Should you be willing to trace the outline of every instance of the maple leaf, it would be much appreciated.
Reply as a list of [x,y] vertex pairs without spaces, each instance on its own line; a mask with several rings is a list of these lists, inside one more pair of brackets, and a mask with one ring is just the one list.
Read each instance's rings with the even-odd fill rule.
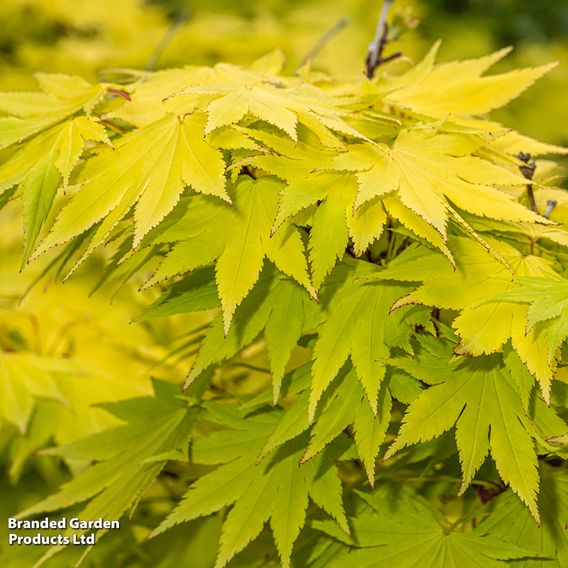
[[163,294],[143,311],[135,320],[141,322],[154,318],[213,309],[220,306],[215,284],[212,278],[214,273],[211,267],[196,270],[186,277],[180,280],[167,289]]
[[[197,192],[212,194],[227,200],[225,189],[224,162],[221,153],[208,145],[202,140],[203,118],[197,115],[180,120],[175,115],[168,115],[161,120],[124,136],[115,145],[115,149],[103,152],[88,162],[80,177],[81,189],[59,215],[50,233],[37,252],[35,256],[58,244],[68,241],[102,220],[83,255],[83,259],[106,239],[117,223],[135,206],[134,221],[135,225],[134,240],[135,245],[173,209],[187,185],[191,185]],[[147,139],[153,140],[153,144],[147,145]]]
[[95,462],[63,486],[60,491],[21,512],[20,517],[32,516],[38,513],[54,511],[90,500],[82,511],[83,518],[97,518],[118,519],[132,504],[137,502],[144,491],[155,479],[169,459],[184,459],[196,414],[186,403],[175,398],[178,390],[177,386],[154,380],[155,396],[103,404],[105,409],[127,423],[52,450],[45,450],[46,454]]
[[495,149],[503,153],[514,156],[518,156],[519,152],[528,152],[533,156],[540,156],[550,154],[562,155],[567,153],[568,149],[564,147],[552,144],[548,144],[523,135],[513,130],[506,130],[499,136],[489,144],[489,149]]
[[[326,165],[331,166],[336,152],[334,147],[329,148],[330,143],[322,146],[313,143],[307,143],[302,140],[293,141],[270,132],[256,129],[239,127],[238,133],[245,137],[248,143],[238,145],[240,149],[249,146],[252,151],[246,156],[236,161],[231,165],[231,169],[239,169],[246,166],[264,171],[290,183],[301,180],[316,170],[325,169]],[[251,141],[257,141],[264,146],[255,145],[250,147]],[[338,140],[336,144],[342,145]],[[226,128],[221,132],[227,132]]]
[[408,568],[419,565],[431,568],[456,568],[460,566],[501,567],[509,564],[504,561],[528,558],[547,558],[535,549],[526,548],[526,543],[503,545],[502,541],[479,530],[467,533],[458,531],[445,519],[440,519],[440,514],[416,494],[406,490],[397,495],[395,506],[391,495],[384,491],[370,495],[358,494],[370,505],[351,519],[353,530],[353,539],[348,539],[337,533],[329,521],[315,521],[314,527],[342,543],[340,551],[329,564],[335,568],[352,566],[369,567],[386,564]]
[[[171,112],[183,115],[199,109],[206,110],[213,97],[242,89],[252,89],[255,85],[262,88],[279,85],[283,88],[288,85],[289,80],[274,73],[264,73],[256,69],[247,69],[227,63],[219,63],[211,67],[189,65],[182,68],[161,70],[156,72],[142,72],[135,70],[126,71],[136,81],[129,89],[131,93],[130,99],[117,109],[108,113],[106,117],[124,120],[139,127],[155,122]],[[226,111],[230,114],[236,112],[229,98]],[[263,112],[270,113],[270,105]]]
[[[341,485],[330,459],[332,454],[322,455],[309,463],[297,466],[303,450],[302,440],[292,440],[281,446],[271,458],[265,458],[260,464],[256,463],[258,454],[277,424],[279,416],[274,412],[258,414],[247,418],[223,404],[207,403],[206,407],[211,413],[211,420],[230,427],[196,440],[193,445],[192,453],[194,462],[220,466],[214,471],[203,476],[191,487],[183,500],[153,534],[158,534],[179,523],[217,511],[226,506],[233,505],[223,524],[216,566],[222,567],[260,533],[265,523],[269,521],[283,566],[289,566],[293,544],[304,524],[309,497],[326,510],[336,511],[336,502],[341,503]],[[340,504],[339,520],[344,522],[344,514]]]
[[[539,497],[539,508],[541,513],[542,523],[540,527],[535,525],[528,512],[510,490],[498,496],[491,504],[491,514],[479,525],[479,532],[518,546],[526,546],[549,558],[540,562],[540,566],[550,566],[556,568],[560,568],[565,565],[568,560],[568,540],[566,533],[565,520],[568,514],[568,479],[564,470],[560,468],[554,469],[542,464],[541,469],[542,482]],[[535,565],[535,561],[525,560],[517,563],[523,568]]]
[[[273,402],[277,401],[280,395],[281,383],[287,363],[303,332],[304,326],[303,312],[309,300],[300,287],[288,280],[278,280],[267,291],[261,287],[237,316],[234,332],[226,336],[229,342],[221,345],[220,325],[211,329],[211,333],[207,334],[197,359],[195,368],[189,376],[188,382],[205,366],[228,356],[243,346],[254,340],[260,331],[264,330],[273,383]],[[257,296],[268,292],[267,302],[263,302],[264,309],[258,310]],[[249,310],[257,310],[257,315],[243,326],[242,321],[248,319],[246,314]],[[294,311],[298,316],[296,320],[289,320]],[[225,347],[232,344],[240,347],[229,347],[229,353]]]
[[449,209],[456,206],[473,214],[501,220],[536,222],[540,218],[514,201],[505,194],[491,187],[497,185],[526,185],[527,180],[520,175],[471,155],[482,143],[481,138],[459,134],[439,134],[435,132],[417,128],[401,131],[391,148],[384,145],[355,145],[343,156],[339,156],[335,162],[337,168],[357,171],[358,192],[354,205],[355,209],[372,199],[395,191],[404,206],[416,213],[445,237]]
[[277,402],[280,394],[281,384],[287,364],[296,345],[304,330],[304,314],[307,297],[300,287],[290,280],[283,280],[280,284],[277,298],[271,312],[264,332],[271,369],[273,385],[273,403]]
[[412,303],[428,305],[461,312],[451,324],[462,338],[456,353],[473,356],[498,352],[510,337],[513,346],[523,361],[538,380],[545,399],[549,398],[551,381],[554,373],[555,361],[547,355],[548,336],[534,329],[526,334],[526,320],[528,308],[524,305],[502,299],[502,294],[515,288],[515,277],[535,276],[555,280],[559,278],[545,259],[531,255],[525,256],[510,245],[491,239],[487,242],[506,259],[512,273],[480,246],[471,240],[460,237],[449,237],[449,244],[456,257],[456,270],[440,255],[430,250],[411,247],[407,249],[381,273],[374,275],[375,279],[392,279],[406,281],[422,281],[423,285],[395,303],[394,308]]
[[[525,178],[518,152],[539,156],[567,151],[529,139],[481,115],[508,102],[547,70],[547,66],[491,76],[483,75],[507,50],[476,60],[435,65],[436,45],[418,65],[396,77],[388,65],[371,81],[323,75],[305,65],[293,76],[282,75],[282,54],[272,53],[246,68],[224,63],[154,72],[114,69],[125,84],[90,84],[75,76],[39,75],[40,93],[0,93],[0,201],[12,236],[13,197],[23,197],[24,262],[59,244],[68,243],[40,274],[60,278],[104,244],[110,258],[95,289],[106,293],[112,286],[123,317],[141,306],[126,300],[135,282],[153,301],[136,320],[145,324],[111,333],[114,351],[98,347],[113,323],[90,319],[87,330],[60,341],[50,324],[46,346],[58,352],[42,356],[18,350],[45,343],[32,318],[15,325],[12,286],[2,287],[1,341],[0,378],[7,393],[0,412],[10,427],[10,473],[14,480],[52,438],[63,446],[43,453],[64,458],[72,480],[23,515],[74,507],[87,517],[118,517],[156,487],[149,488],[168,460],[180,461],[177,488],[188,492],[157,529],[149,545],[109,535],[107,553],[94,552],[93,563],[108,564],[121,546],[147,555],[154,563],[215,562],[206,543],[220,541],[216,564],[259,565],[279,561],[289,567],[293,551],[304,565],[496,566],[563,563],[567,546],[561,536],[565,474],[549,470],[566,456],[566,292],[563,274],[568,233],[550,221],[566,222],[566,199],[557,185],[552,161],[539,159],[534,178]],[[187,375],[188,395],[179,397],[178,386],[155,381],[155,396],[127,400],[90,409],[93,401],[124,396],[114,369],[121,368],[127,395],[146,392],[142,376],[172,341],[168,381]],[[494,466],[482,467],[489,454],[508,490],[484,509],[456,493],[456,470],[462,469],[461,494]],[[100,358],[110,372],[94,372],[89,390],[73,374],[97,365]],[[542,213],[551,198],[557,207],[541,216],[523,205],[531,190]],[[411,482],[445,511],[436,511],[406,486]],[[156,521],[154,505],[144,510],[144,524]],[[375,467],[387,440],[390,447],[378,472]],[[69,201],[56,199],[59,188],[71,194]],[[138,335],[142,329],[153,337],[149,345]],[[307,522],[330,538],[302,528]],[[190,464],[185,453],[194,434]],[[441,475],[427,475],[433,463]]]
[[171,245],[169,250],[150,279],[146,281],[143,288],[147,288],[166,279],[187,273],[203,266],[207,266],[218,258],[226,245],[227,239],[226,227],[234,221],[234,212],[222,202],[212,197],[197,194],[183,197],[179,203],[157,228],[149,232],[142,242],[141,248],[152,246],[167,244]]
[[[237,307],[249,293],[258,279],[267,257],[280,271],[293,278],[310,292],[315,298],[315,292],[309,280],[303,242],[297,228],[286,225],[273,234],[271,229],[276,212],[278,195],[281,185],[275,178],[262,178],[256,181],[247,176],[241,176],[231,190],[235,205],[231,208],[204,196],[196,195],[185,198],[165,221],[163,229],[148,234],[142,245],[175,243],[145,287],[165,279],[214,263],[216,268],[215,274],[224,317],[224,333],[228,333],[233,315]],[[96,233],[83,258],[96,246],[95,240],[110,217],[107,217]]]
[[456,441],[463,472],[462,493],[468,486],[490,450],[501,476],[521,498],[538,522],[539,518],[536,497],[538,486],[537,459],[527,418],[524,413],[520,399],[503,371],[500,357],[494,356],[472,362],[464,362],[454,370],[452,377],[426,390],[409,406],[398,436],[385,455],[386,459],[405,446],[432,439],[456,425]]
[[313,283],[316,289],[320,287],[336,264],[342,258],[351,237],[356,255],[361,255],[372,242],[380,237],[387,222],[387,215],[381,202],[375,200],[354,211],[353,207],[356,191],[356,183],[353,174],[339,176],[325,172],[317,172],[312,175],[295,180],[287,185],[281,192],[278,210],[272,231],[276,231],[282,225],[294,224],[294,216],[301,211],[318,204],[311,217],[311,229],[308,242],[309,254]]
[[[292,391],[299,396],[288,406],[281,420],[271,434],[259,455],[260,460],[277,448],[311,428],[310,440],[299,463],[307,463],[340,437],[349,426],[353,425],[357,452],[363,462],[370,484],[374,485],[376,460],[390,422],[392,399],[389,391],[392,382],[387,381],[388,385],[383,385],[378,395],[377,409],[373,412],[352,367],[345,366],[330,388],[325,394],[317,412],[317,419],[312,427],[308,421],[307,414],[308,409],[311,363],[296,369],[286,376],[283,386],[284,396],[289,396]],[[262,394],[250,405],[254,408],[267,402],[266,397]]]
[[551,279],[524,277],[517,278],[518,287],[507,292],[501,295],[501,298],[524,303],[530,304],[527,314],[527,330],[531,329],[538,323],[558,318],[560,316],[565,316],[565,312],[568,305],[568,281],[564,279]]
[[216,81],[218,76],[222,74],[225,66],[217,66],[213,69],[200,66],[188,66],[181,69],[169,69],[152,72],[144,72],[131,70],[127,73],[136,81],[129,87],[129,99],[118,107],[105,114],[105,118],[123,120],[140,128],[160,120],[170,113],[177,113],[179,106],[183,104],[186,112],[192,112],[195,107],[189,108],[187,97],[169,97],[172,93],[187,87]]
[[276,212],[278,196],[281,184],[272,178],[262,178],[256,181],[246,177],[241,177],[235,188],[235,201],[236,215],[229,234],[229,239],[216,265],[216,279],[223,309],[225,335],[228,331],[233,314],[237,306],[246,296],[259,277],[266,256],[283,272],[292,277],[306,288],[315,297],[315,292],[309,280],[301,236],[294,227],[288,226],[271,235],[271,229]]
[[[348,191],[330,196],[319,205],[313,216],[309,240],[309,256],[314,286],[319,287],[336,264],[343,256],[348,243],[349,236],[347,227],[345,214],[350,198]],[[346,183],[349,184],[349,178]]]
[[[339,374],[338,384],[328,393],[312,429],[310,441],[302,458],[301,464],[311,459],[325,448],[352,424],[354,431],[354,439],[358,454],[364,466],[370,484],[374,487],[375,479],[375,466],[380,447],[384,440],[391,417],[392,400],[389,388],[384,385],[377,391],[375,405],[371,407],[353,368]],[[301,403],[304,416],[302,421],[297,423],[307,425],[305,415],[308,408],[308,397],[303,397]]]
[[[235,312],[234,323],[225,336],[222,316],[217,316],[207,330],[192,370],[186,384],[188,385],[207,368],[231,357],[255,340],[260,333],[264,331],[273,380],[273,397],[275,404],[278,399],[282,379],[291,354],[303,332],[304,326],[304,314],[309,297],[299,285],[290,279],[276,275],[273,269],[266,265],[253,289]],[[213,268],[205,268],[196,271],[172,286],[137,318],[139,321],[176,314],[207,310],[220,306],[213,278]],[[297,317],[291,318],[294,313]]]
[[99,84],[91,85],[80,77],[57,74],[49,74],[37,73],[36,78],[43,93],[0,93],[0,110],[13,116],[0,117],[0,148],[4,148],[34,135],[82,110],[89,115],[95,106],[103,97],[106,93],[105,87]]
[[[524,223],[512,223],[504,221],[495,222],[488,219],[476,219],[470,218],[468,220],[477,231],[489,234],[515,235],[519,242],[523,241],[528,244],[528,249],[534,251],[537,244],[541,244],[541,240],[548,241],[547,246],[553,243],[564,247],[568,246],[568,232],[562,228],[546,225],[540,225]],[[542,202],[546,208],[546,199]],[[538,192],[539,198],[540,203],[540,192]]]
[[[385,102],[403,107],[423,115],[442,118],[450,113],[460,115],[476,115],[485,114],[506,104],[529,87],[539,78],[556,66],[556,63],[513,71],[497,75],[481,77],[483,73],[510,52],[509,48],[503,49],[490,55],[475,59],[458,62],[452,62],[434,66],[434,60],[440,43],[436,43],[421,63],[394,82],[385,98]],[[442,90],[439,85],[445,85]]]
[[[233,324],[225,336],[222,314],[218,314],[209,326],[200,346],[198,354],[186,382],[186,387],[210,367],[233,356],[254,341],[267,324],[272,308],[271,299],[278,296],[279,279],[275,278],[274,271],[270,266],[266,266],[253,289],[236,311]],[[165,315],[212,309],[220,305],[213,277],[214,272],[212,268],[204,268],[189,275],[164,294],[146,312],[141,314],[140,319]]]
[[[315,86],[307,84],[289,84],[256,78],[251,81],[250,75],[243,81],[237,81],[233,84],[220,84],[191,87],[180,91],[171,96],[193,95],[197,97],[208,95],[215,99],[204,105],[208,116],[205,132],[207,134],[222,126],[237,124],[248,115],[252,115],[282,130],[293,140],[298,140],[297,127],[299,119],[318,131],[323,126],[325,132],[329,129],[360,138],[366,138],[342,119],[342,115],[349,114],[341,108],[336,99]],[[195,104],[190,98],[190,109]]]
[[336,269],[335,278],[344,284],[329,298],[322,296],[322,310],[325,315],[325,319],[318,328],[318,338],[314,347],[314,364],[312,370],[312,387],[308,412],[311,421],[314,417],[317,404],[321,396],[350,356],[372,409],[376,410],[378,390],[387,370],[382,360],[389,357],[391,347],[405,344],[410,333],[410,325],[405,331],[404,322],[405,312],[389,314],[390,307],[395,299],[405,292],[405,285],[386,282],[378,286],[371,285],[357,278],[374,273],[373,265],[362,262],[356,262],[351,265],[341,265]]

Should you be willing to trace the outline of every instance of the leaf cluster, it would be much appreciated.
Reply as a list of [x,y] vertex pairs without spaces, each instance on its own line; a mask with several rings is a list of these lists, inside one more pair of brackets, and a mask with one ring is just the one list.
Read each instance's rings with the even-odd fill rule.
[[[469,565],[497,566],[546,559],[552,566],[565,564],[567,549],[559,533],[567,509],[566,473],[556,466],[566,458],[566,296],[567,196],[556,185],[552,163],[540,157],[567,152],[505,128],[485,116],[515,98],[550,69],[550,65],[490,75],[487,70],[508,53],[506,49],[480,59],[436,64],[436,44],[420,63],[397,75],[384,69],[375,79],[329,77],[303,66],[294,76],[282,75],[282,54],[274,51],[246,68],[223,63],[153,72],[124,71],[115,82],[89,83],[77,76],[38,74],[39,93],[0,93],[0,199],[8,207],[21,202],[24,265],[46,254],[50,260],[45,272],[67,278],[104,248],[108,261],[97,286],[113,281],[118,289],[137,277],[144,288],[158,290],[156,300],[136,317],[138,322],[195,313],[198,326],[185,325],[183,351],[199,344],[182,392],[174,382],[154,381],[154,394],[104,406],[121,424],[45,452],[85,465],[60,490],[20,513],[23,517],[77,506],[85,517],[119,517],[135,507],[170,475],[178,479],[161,523],[144,531],[156,540],[203,516],[203,530],[220,541],[215,567],[239,561],[251,541],[271,533],[281,565],[414,565],[432,557],[432,566]],[[40,357],[2,352],[0,376],[12,398],[0,408],[5,419],[23,429],[31,414],[33,396],[58,400],[56,369]],[[525,152],[537,159],[535,176],[526,175]],[[552,194],[558,202],[551,221],[543,206]],[[14,381],[14,375],[27,368],[26,383]]]

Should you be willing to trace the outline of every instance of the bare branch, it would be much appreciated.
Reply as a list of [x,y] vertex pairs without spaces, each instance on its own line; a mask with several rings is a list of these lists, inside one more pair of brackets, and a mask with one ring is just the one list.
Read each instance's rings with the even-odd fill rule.
[[385,58],[382,54],[384,49],[388,42],[388,37],[389,27],[387,21],[387,17],[394,0],[384,0],[382,8],[375,32],[374,41],[370,44],[366,63],[366,74],[368,78],[372,78],[377,67],[402,55],[401,52],[396,52]]
[[[531,160],[531,154],[529,153],[519,152],[518,157],[524,164],[519,168],[523,176],[530,181],[532,181],[536,167],[536,162]],[[534,195],[532,184],[527,184],[526,188],[530,206],[533,211],[537,214],[540,214]]]

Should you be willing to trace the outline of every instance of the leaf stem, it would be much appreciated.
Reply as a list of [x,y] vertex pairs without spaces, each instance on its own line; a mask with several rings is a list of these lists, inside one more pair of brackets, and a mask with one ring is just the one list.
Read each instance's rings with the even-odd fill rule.
[[386,255],[386,261],[389,262],[393,259],[394,255],[396,234],[394,232],[390,231],[389,232],[388,247]]

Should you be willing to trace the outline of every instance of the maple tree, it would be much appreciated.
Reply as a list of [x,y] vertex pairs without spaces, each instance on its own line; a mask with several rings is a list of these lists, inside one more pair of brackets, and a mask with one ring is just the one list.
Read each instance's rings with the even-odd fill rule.
[[[137,307],[153,297],[135,316],[140,342],[169,321],[181,340],[160,346],[150,361],[179,356],[192,362],[182,388],[176,370],[164,368],[151,384],[131,385],[117,401],[86,392],[78,399],[69,396],[70,382],[93,372],[84,346],[32,351],[23,326],[2,336],[0,418],[21,435],[10,438],[14,477],[34,451],[62,459],[70,471],[57,490],[22,507],[21,518],[70,511],[83,518],[131,518],[130,529],[107,536],[94,550],[57,547],[28,553],[45,565],[76,562],[86,555],[101,566],[120,549],[125,565],[167,565],[184,560],[200,566],[348,566],[506,566],[562,566],[568,563],[568,477],[566,470],[568,371],[567,194],[557,184],[552,155],[568,154],[565,149],[533,140],[490,119],[486,114],[507,104],[552,68],[552,64],[489,75],[508,49],[478,59],[436,64],[437,43],[416,66],[400,60],[345,79],[315,72],[309,61],[293,75],[282,74],[283,54],[274,51],[246,67],[223,63],[156,71],[121,70],[115,81],[92,83],[75,75],[36,74],[40,92],[0,93],[0,204],[9,212],[21,208],[24,268],[48,258],[40,276],[73,282],[104,248],[107,262],[97,287],[139,285]],[[79,413],[97,402],[98,422],[75,436],[64,433],[80,421],[66,407],[71,397]],[[117,371],[149,376],[124,356],[125,366]],[[52,425],[46,432],[34,426],[40,411]],[[218,543],[217,554],[200,543]]]

